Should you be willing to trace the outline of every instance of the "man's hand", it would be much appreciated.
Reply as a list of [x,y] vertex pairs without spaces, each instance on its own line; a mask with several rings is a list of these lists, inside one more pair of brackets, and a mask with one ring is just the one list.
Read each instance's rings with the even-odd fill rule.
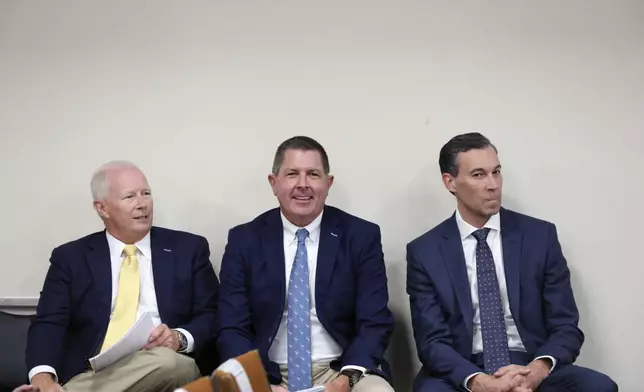
[[529,374],[531,370],[524,367],[508,369],[502,376],[498,377],[482,374],[478,374],[470,379],[467,386],[473,392],[533,392],[533,391],[522,386],[525,381],[525,376]]
[[[520,387],[533,391],[535,391],[541,383],[547,376],[549,373],[551,366],[550,362],[547,360],[540,359],[534,361],[527,366],[512,365],[501,368],[493,375],[496,377],[503,377],[503,375],[510,371],[520,369],[527,369],[531,371],[527,374],[522,382],[521,381]],[[519,392],[516,388],[513,392]]]
[[271,391],[274,392],[288,392],[287,389],[281,386],[277,385],[271,385]]
[[39,373],[33,376],[31,381],[31,385],[39,392],[63,392],[63,388],[56,382],[54,380],[51,373]]
[[157,327],[151,332],[149,337],[148,342],[142,349],[148,350],[157,347],[166,347],[171,349],[176,352],[180,346],[178,336],[176,335],[178,332],[171,330],[166,324],[162,324]]
[[346,375],[341,375],[325,385],[325,392],[350,392],[349,379]]

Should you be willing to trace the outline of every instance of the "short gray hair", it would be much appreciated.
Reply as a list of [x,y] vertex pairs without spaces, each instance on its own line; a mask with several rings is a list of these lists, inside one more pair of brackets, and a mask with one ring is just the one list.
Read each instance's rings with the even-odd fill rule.
[[109,185],[107,173],[111,170],[116,169],[124,169],[128,168],[133,169],[140,170],[136,165],[128,161],[122,160],[114,160],[101,165],[93,174],[90,184],[92,195],[94,201],[104,200],[107,196],[109,191]]

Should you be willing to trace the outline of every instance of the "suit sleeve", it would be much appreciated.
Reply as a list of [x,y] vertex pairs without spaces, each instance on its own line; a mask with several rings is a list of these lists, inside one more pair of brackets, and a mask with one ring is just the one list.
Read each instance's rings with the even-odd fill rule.
[[253,334],[251,327],[251,319],[249,295],[247,285],[246,264],[240,246],[243,242],[237,238],[237,233],[234,229],[229,232],[228,240],[222,260],[220,275],[221,281],[221,290],[219,300],[219,319],[220,331],[218,339],[218,347],[222,362],[240,355],[254,349],[252,342]]
[[210,253],[208,241],[202,237],[197,237],[196,256],[193,266],[192,274],[193,286],[192,318],[189,323],[178,327],[178,328],[187,330],[192,336],[194,340],[194,352],[203,347],[207,342],[216,340],[217,324],[217,299],[219,291],[219,283],[210,260]]
[[50,266],[45,279],[37,308],[36,314],[28,330],[26,357],[27,368],[32,369],[37,366],[48,366],[54,369],[60,369],[70,320],[71,296],[70,291],[71,275],[63,252],[58,248],[51,253]]
[[570,273],[558,239],[556,228],[552,223],[549,227],[548,246],[548,253],[546,263],[543,286],[543,303],[544,319],[549,338],[542,346],[538,348],[534,356],[551,356],[555,358],[558,366],[572,363],[578,356],[584,340],[584,335],[578,327],[579,316],[570,281]]
[[424,367],[435,377],[445,378],[450,381],[455,388],[460,389],[468,376],[481,371],[478,367],[465,358],[453,348],[453,337],[448,326],[438,297],[431,279],[414,254],[409,244],[407,250],[407,291],[409,295],[413,330],[419,358]]
[[359,366],[371,371],[377,370],[383,361],[383,356],[388,344],[393,328],[393,317],[388,307],[388,293],[386,269],[382,250],[380,229],[375,225],[375,230],[368,237],[359,256],[359,272],[357,278],[356,297],[356,329],[359,333],[345,350],[342,359],[342,366],[352,365]]

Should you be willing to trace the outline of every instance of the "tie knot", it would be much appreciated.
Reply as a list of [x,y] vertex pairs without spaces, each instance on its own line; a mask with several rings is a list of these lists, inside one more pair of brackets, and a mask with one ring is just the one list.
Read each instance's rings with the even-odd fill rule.
[[303,243],[308,235],[310,233],[305,229],[298,229],[296,233],[297,239],[298,239],[298,243]]
[[136,255],[136,253],[137,247],[134,245],[126,245],[124,249],[124,252],[128,257]]
[[489,228],[485,228],[477,230],[471,234],[476,238],[479,243],[486,240],[489,233],[491,229]]

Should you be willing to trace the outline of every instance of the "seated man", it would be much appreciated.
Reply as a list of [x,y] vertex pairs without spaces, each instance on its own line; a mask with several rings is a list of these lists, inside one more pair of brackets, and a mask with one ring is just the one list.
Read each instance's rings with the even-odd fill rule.
[[220,334],[218,340],[219,352],[223,361],[258,348],[274,391],[295,391],[326,384],[326,391],[392,391],[388,365],[383,358],[393,326],[393,317],[388,308],[388,287],[379,226],[324,204],[333,181],[326,152],[319,143],[309,137],[294,137],[282,143],[277,149],[269,181],[281,207],[266,212],[248,223],[235,227],[230,231],[221,269],[221,291],[219,305]]
[[514,392],[537,391],[541,392],[568,391],[601,392],[616,391],[618,386],[608,377],[595,371],[572,365],[579,353],[584,337],[578,326],[578,313],[570,282],[570,274],[553,224],[501,208],[502,187],[503,179],[496,149],[487,138],[477,133],[455,136],[441,150],[439,160],[444,186],[456,197],[457,207],[455,215],[407,245],[407,288],[410,298],[412,320],[418,354],[423,366],[415,381],[414,391],[440,392],[456,390]]
[[[145,176],[138,168],[128,162],[111,162],[101,167],[93,176],[91,186],[95,209],[105,225],[105,231],[98,232],[60,246],[53,250],[48,271],[41,294],[35,318],[29,330],[26,356],[31,384],[42,392],[63,390],[58,383],[63,384],[66,391],[169,391],[200,376],[197,366],[190,356],[215,337],[217,296],[219,283],[209,259],[209,246],[205,238],[192,234],[152,226],[153,206],[151,191]],[[120,339],[145,312],[150,312],[156,326],[150,335],[148,344],[141,350],[97,372],[89,371],[88,360]]]

